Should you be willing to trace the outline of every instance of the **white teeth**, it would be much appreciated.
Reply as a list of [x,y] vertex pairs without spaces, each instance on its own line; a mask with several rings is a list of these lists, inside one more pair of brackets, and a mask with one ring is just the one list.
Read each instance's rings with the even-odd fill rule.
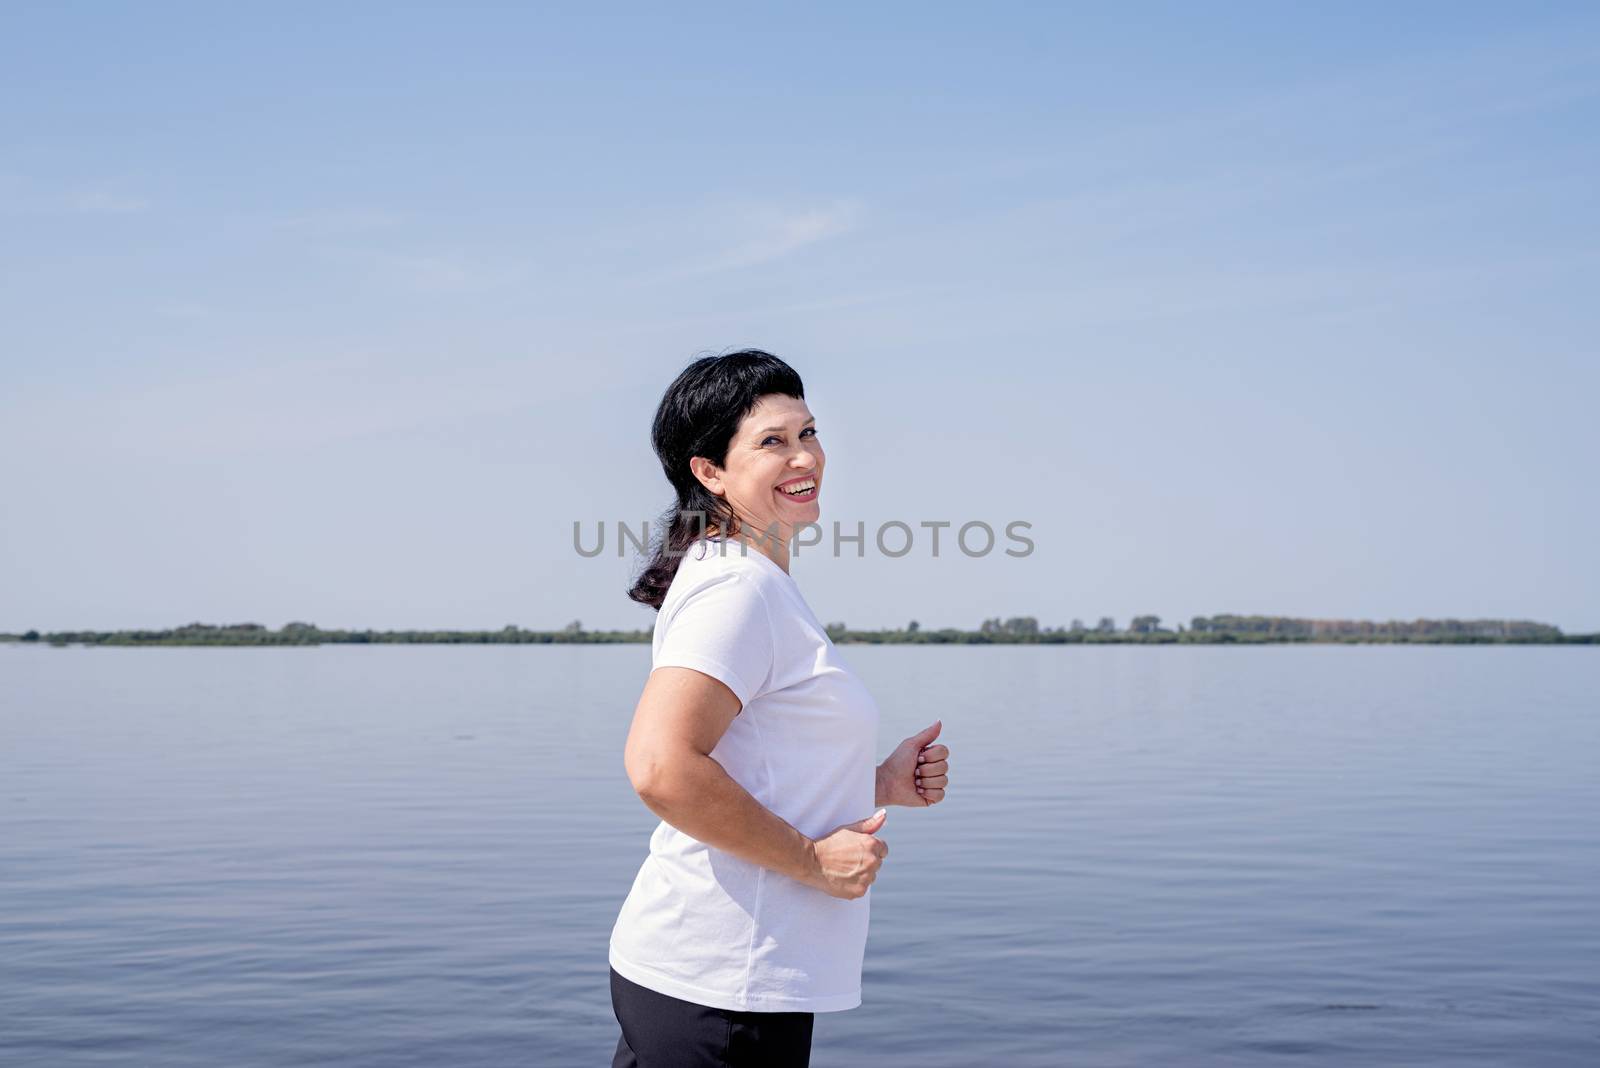
[[808,480],[795,486],[783,488],[783,492],[790,495],[795,495],[807,492],[814,488],[815,484],[814,480]]

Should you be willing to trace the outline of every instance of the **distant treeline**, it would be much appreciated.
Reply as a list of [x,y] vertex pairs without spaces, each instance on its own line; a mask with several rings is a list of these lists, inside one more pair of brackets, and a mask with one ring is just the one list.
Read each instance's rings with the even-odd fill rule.
[[[834,642],[881,644],[1128,644],[1330,643],[1495,644],[1600,644],[1600,634],[1566,635],[1549,624],[1512,620],[1428,620],[1379,622],[1228,615],[1196,617],[1189,624],[1163,629],[1158,615],[1135,616],[1125,628],[1118,628],[1111,617],[1102,617],[1091,627],[1076,619],[1070,625],[1041,628],[1034,617],[986,618],[977,630],[923,629],[916,620],[899,629],[856,630],[839,621],[825,627]],[[173,629],[0,634],[0,641],[122,646],[138,645],[281,646],[336,644],[599,644],[651,642],[651,629],[589,631],[577,620],[558,631],[525,630],[513,624],[494,631],[415,631],[327,630],[310,623],[292,622],[275,631],[257,623],[223,624],[193,623]]]

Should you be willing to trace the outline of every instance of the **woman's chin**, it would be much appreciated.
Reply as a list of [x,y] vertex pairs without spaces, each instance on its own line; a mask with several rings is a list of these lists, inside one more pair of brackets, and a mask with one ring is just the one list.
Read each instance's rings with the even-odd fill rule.
[[820,525],[820,509],[813,506],[807,513],[790,520],[791,531],[797,531],[805,527]]

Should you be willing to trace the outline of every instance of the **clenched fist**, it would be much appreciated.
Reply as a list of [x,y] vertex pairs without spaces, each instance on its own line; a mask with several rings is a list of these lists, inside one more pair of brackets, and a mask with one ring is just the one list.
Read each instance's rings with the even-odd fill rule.
[[887,843],[873,836],[886,822],[887,809],[881,809],[871,816],[842,826],[815,841],[811,847],[817,863],[811,884],[832,896],[847,899],[861,898],[874,881],[888,851]]
[[895,804],[916,807],[926,807],[943,801],[949,778],[949,748],[942,744],[932,744],[942,728],[942,720],[936,720],[934,724],[901,742],[878,769],[877,801],[881,805]]

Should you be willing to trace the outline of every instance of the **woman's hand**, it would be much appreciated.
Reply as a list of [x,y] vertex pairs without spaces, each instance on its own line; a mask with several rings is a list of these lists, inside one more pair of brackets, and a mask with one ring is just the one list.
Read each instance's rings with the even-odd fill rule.
[[949,752],[948,746],[932,744],[942,728],[942,721],[936,720],[933,725],[901,742],[877,770],[877,804],[882,805],[894,804],[916,807],[927,807],[943,800],[948,782]]
[[811,884],[832,896],[847,899],[855,899],[864,896],[876,877],[888,850],[887,843],[873,836],[883,827],[887,813],[886,809],[880,809],[871,816],[842,826],[813,842],[811,848],[814,860]]

